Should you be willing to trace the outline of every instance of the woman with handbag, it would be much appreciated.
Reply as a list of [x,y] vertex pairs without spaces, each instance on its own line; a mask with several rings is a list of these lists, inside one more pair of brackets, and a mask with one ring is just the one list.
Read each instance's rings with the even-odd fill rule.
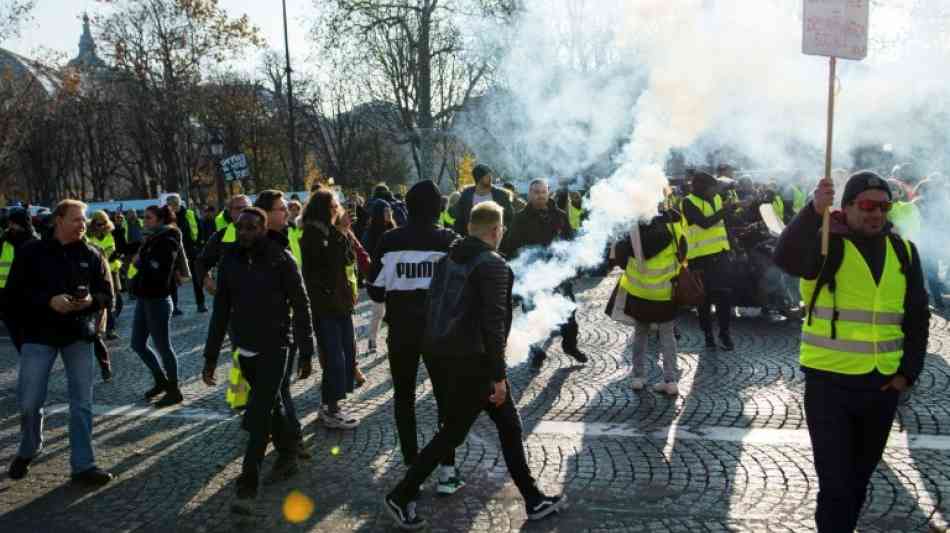
[[[131,293],[137,298],[133,322],[131,346],[153,374],[155,386],[143,394],[148,401],[161,394],[166,393],[155,405],[160,408],[180,403],[183,399],[178,383],[178,368],[176,355],[170,341],[170,323],[173,307],[171,296],[177,285],[182,262],[181,231],[174,225],[176,216],[169,207],[150,206],[146,209],[144,229],[145,240],[132,262],[129,273]],[[150,336],[154,349],[147,344]]]
[[677,344],[674,330],[677,307],[674,288],[683,269],[680,258],[686,256],[686,241],[683,235],[680,215],[671,209],[661,212],[648,223],[641,223],[631,229],[629,236],[614,245],[611,254],[614,262],[624,268],[624,272],[607,305],[607,314],[616,320],[634,325],[635,330],[632,339],[633,373],[631,385],[634,390],[642,390],[646,383],[645,358],[648,336],[652,326],[656,325],[659,331],[660,350],[662,354],[663,381],[655,384],[652,390],[673,396],[678,394]]

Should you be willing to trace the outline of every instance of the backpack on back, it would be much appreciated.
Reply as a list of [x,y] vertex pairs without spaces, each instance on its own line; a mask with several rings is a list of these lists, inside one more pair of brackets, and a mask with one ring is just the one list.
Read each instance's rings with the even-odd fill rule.
[[471,275],[477,267],[493,257],[494,253],[486,251],[480,254],[466,264],[456,262],[447,255],[435,264],[429,291],[426,298],[425,323],[423,338],[423,349],[426,354],[450,354],[463,346],[474,354],[484,350],[483,342],[472,322],[475,318],[467,312],[474,294],[468,282]]

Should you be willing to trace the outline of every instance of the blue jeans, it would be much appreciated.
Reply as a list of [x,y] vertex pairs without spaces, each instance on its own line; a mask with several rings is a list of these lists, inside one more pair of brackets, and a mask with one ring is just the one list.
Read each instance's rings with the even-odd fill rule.
[[[176,355],[170,343],[170,319],[173,307],[170,296],[163,298],[137,298],[133,321],[131,347],[141,358],[158,382],[165,380],[176,383],[178,379],[178,368]],[[147,343],[150,336],[153,344],[161,356],[161,364],[157,354]]]
[[352,316],[348,314],[343,316],[327,317],[321,317],[315,320],[323,372],[321,391],[322,400],[323,404],[331,408],[335,408],[337,402],[343,399],[354,390],[355,340]]
[[21,417],[22,438],[17,455],[23,458],[33,458],[43,447],[43,406],[46,400],[50,372],[58,354],[62,356],[68,383],[69,407],[69,435],[72,473],[79,473],[96,466],[92,446],[92,409],[94,362],[92,343],[80,341],[61,348],[29,343],[23,345],[19,359],[18,387],[17,394]]

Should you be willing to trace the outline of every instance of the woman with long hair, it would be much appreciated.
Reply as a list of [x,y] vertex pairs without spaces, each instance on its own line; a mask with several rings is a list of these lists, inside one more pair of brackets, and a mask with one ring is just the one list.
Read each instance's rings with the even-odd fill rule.
[[357,298],[356,252],[350,238],[337,228],[336,224],[343,211],[334,193],[327,189],[319,188],[312,193],[302,215],[303,233],[300,241],[303,276],[310,299],[323,376],[321,388],[322,404],[320,418],[329,428],[352,429],[358,425],[358,420],[343,413],[339,403],[354,391],[355,339],[352,316]]
[[103,339],[103,335],[110,340],[117,338],[115,331],[115,324],[117,316],[122,310],[122,300],[117,279],[117,275],[121,262],[115,240],[112,234],[115,228],[107,213],[101,210],[93,213],[90,219],[89,230],[86,236],[86,241],[98,250],[110,271],[110,281],[113,287],[114,299],[114,304],[103,311],[97,326],[97,335],[94,343],[94,352],[101,371],[102,377],[105,382],[111,381],[113,375],[110,352]]
[[[371,217],[362,241],[367,251],[372,255],[375,251],[380,239],[385,232],[396,227],[393,212],[388,202],[378,199],[373,202],[371,209]],[[377,348],[377,339],[385,309],[385,304],[373,302],[372,313],[368,335],[368,352],[374,353]]]
[[[171,294],[177,286],[177,275],[181,269],[182,238],[180,230],[175,226],[175,214],[168,205],[162,207],[150,206],[145,211],[144,230],[145,240],[130,267],[130,292],[137,298],[132,329],[131,346],[153,374],[155,385],[144,394],[147,401],[163,393],[163,397],[156,403],[156,407],[165,407],[180,403],[183,399],[178,383],[178,371],[177,358],[170,340],[170,321],[173,309]],[[147,342],[151,338],[154,349]]]

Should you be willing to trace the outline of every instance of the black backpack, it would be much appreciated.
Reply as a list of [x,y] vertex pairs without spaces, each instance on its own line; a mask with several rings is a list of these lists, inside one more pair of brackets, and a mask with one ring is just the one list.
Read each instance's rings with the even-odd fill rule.
[[[815,288],[808,303],[807,312],[807,323],[811,325],[814,308],[821,290],[826,287],[833,295],[836,289],[836,274],[843,262],[844,246],[844,237],[833,235],[829,239],[829,249],[816,282]],[[912,262],[907,246],[901,237],[892,233],[888,233],[887,237],[895,251],[899,261],[902,274],[907,275]],[[831,322],[831,338],[836,339],[837,308],[835,303],[835,310]]]
[[477,267],[496,256],[495,252],[485,251],[466,264],[456,262],[446,255],[434,265],[433,274],[426,299],[425,322],[423,337],[423,351],[428,354],[441,355],[450,355],[462,349],[470,353],[484,353],[483,341],[477,327],[476,318],[469,312],[473,291],[469,284],[469,278]]

